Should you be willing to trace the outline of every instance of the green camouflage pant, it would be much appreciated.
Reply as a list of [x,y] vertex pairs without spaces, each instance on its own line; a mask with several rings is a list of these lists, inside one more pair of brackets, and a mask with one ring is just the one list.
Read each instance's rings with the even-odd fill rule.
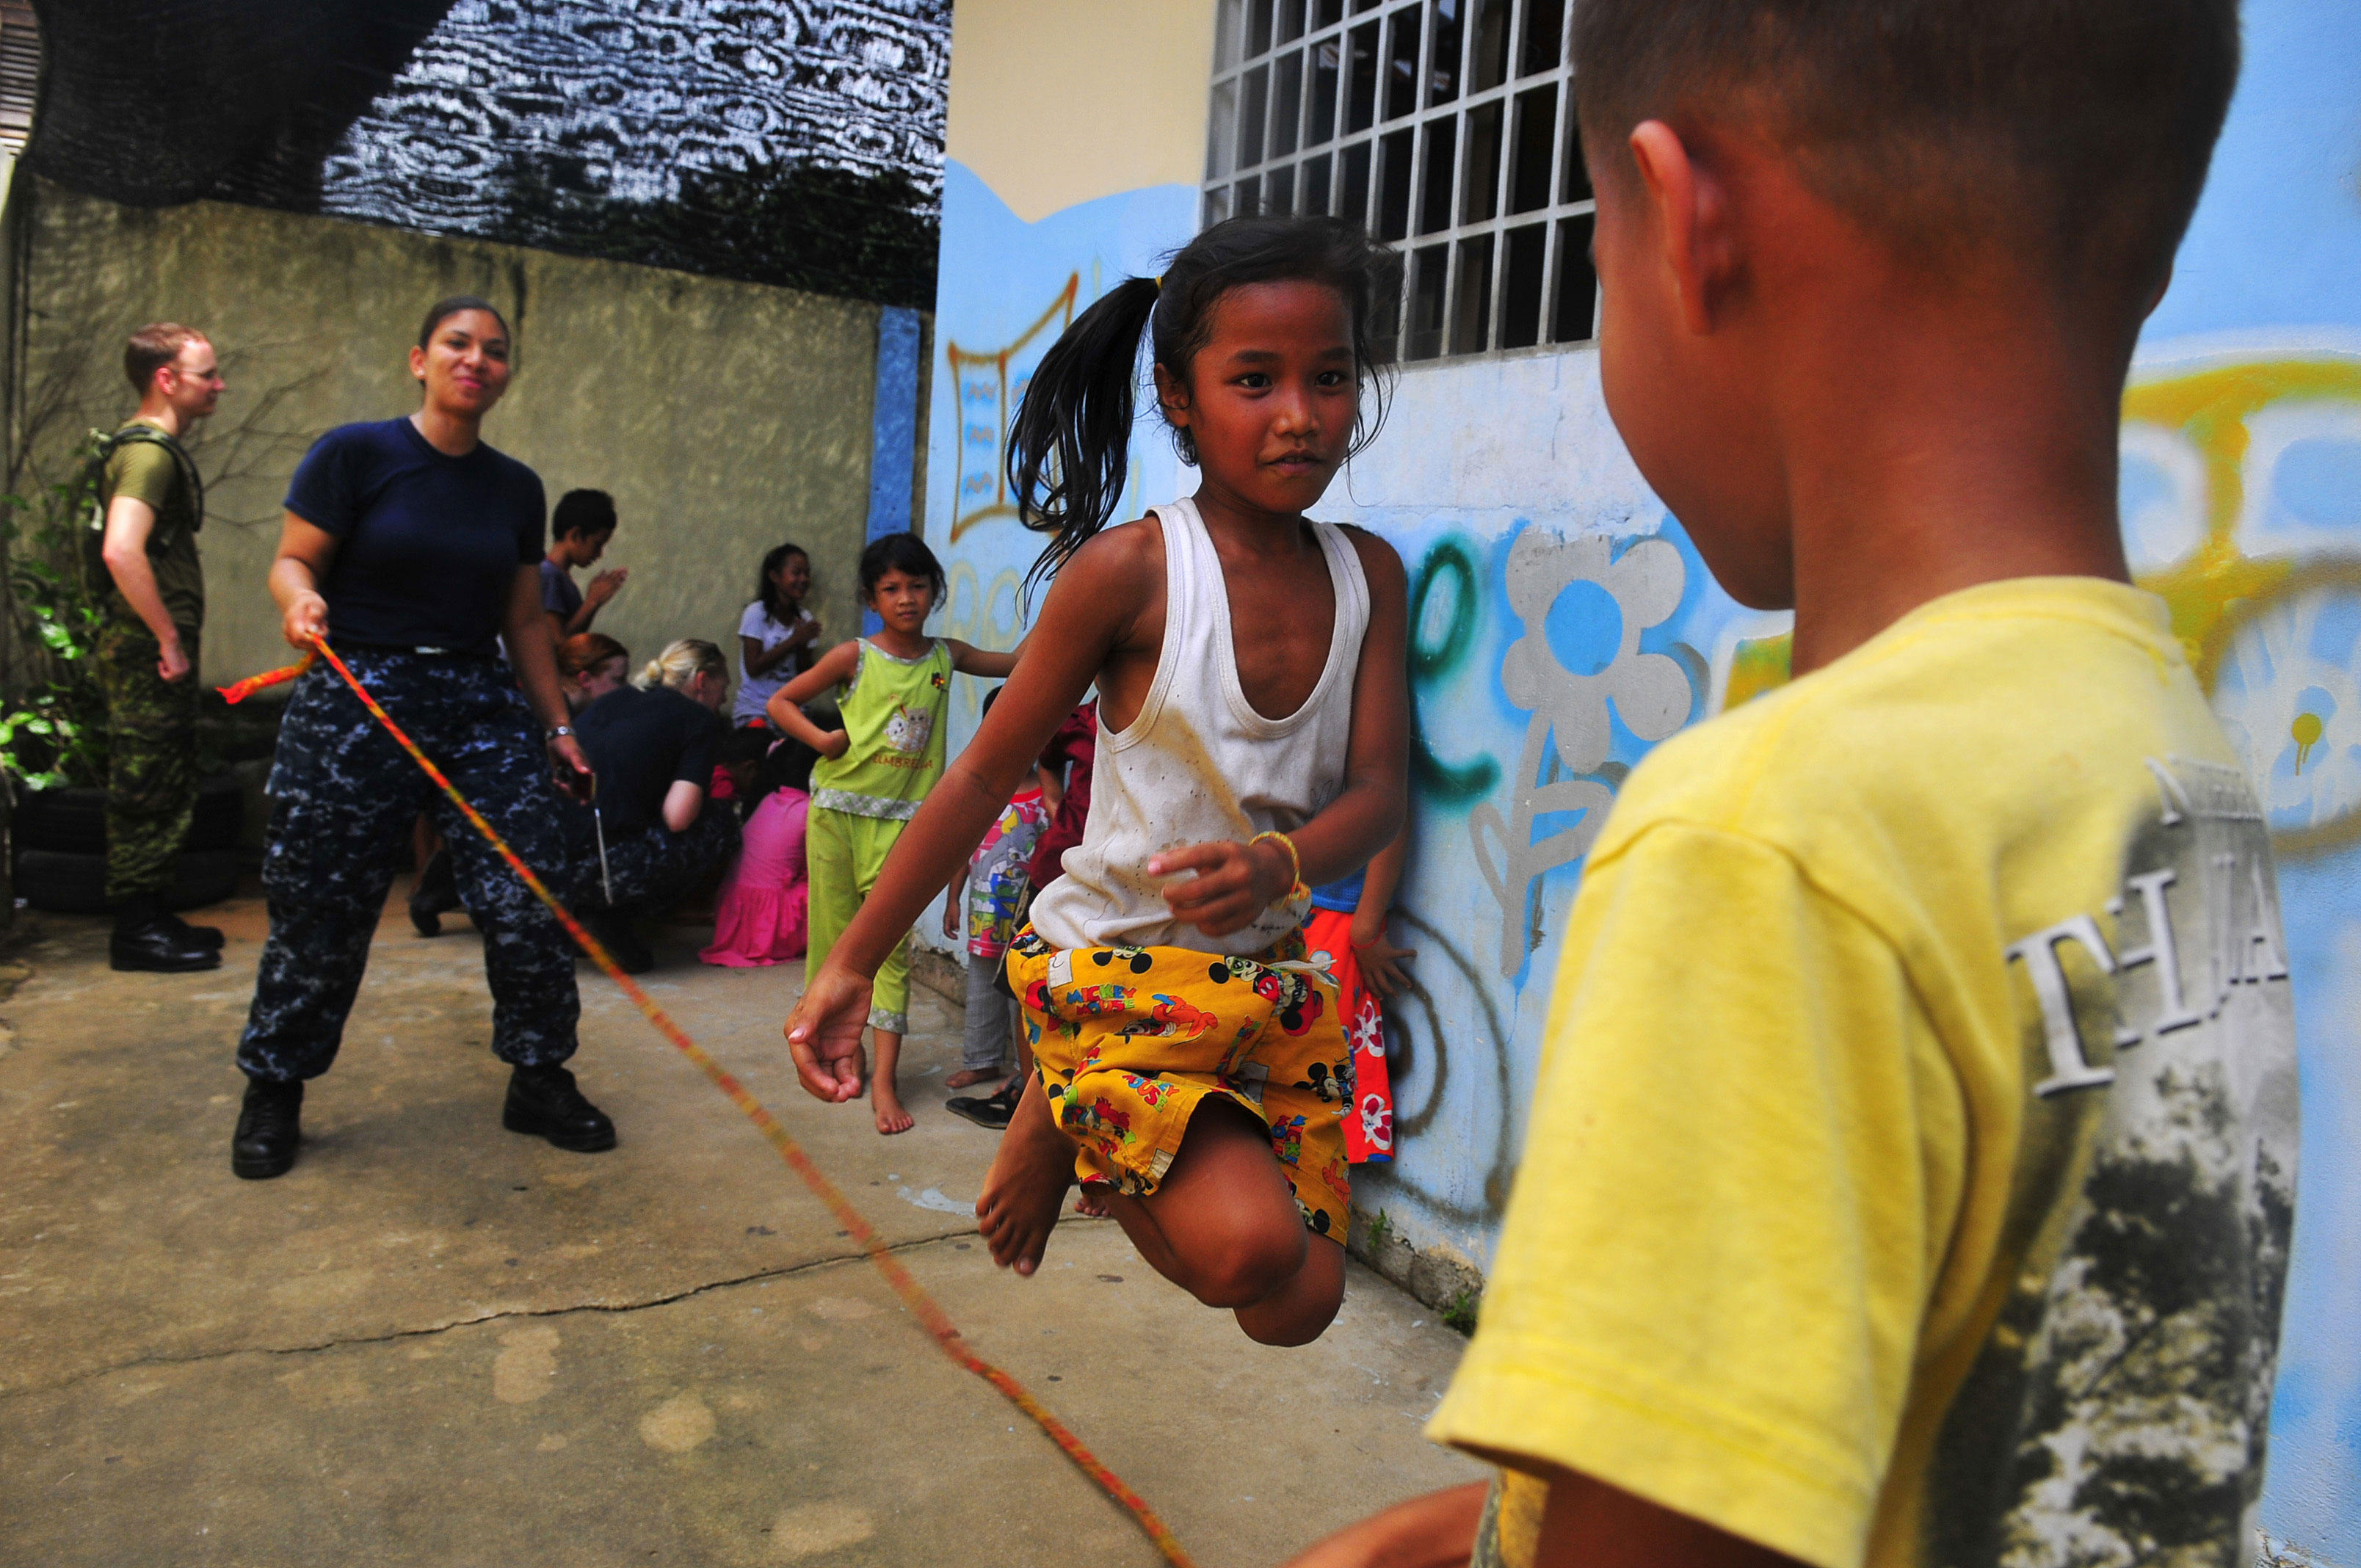
[[[159,645],[145,626],[115,621],[101,632],[96,664],[108,708],[111,756],[105,817],[107,850],[105,889],[110,901],[162,894],[174,881],[178,855],[190,828],[196,792],[195,720],[200,686],[194,669],[180,681],[168,683],[159,674]],[[182,627],[181,641],[193,666],[198,656],[198,634]]]

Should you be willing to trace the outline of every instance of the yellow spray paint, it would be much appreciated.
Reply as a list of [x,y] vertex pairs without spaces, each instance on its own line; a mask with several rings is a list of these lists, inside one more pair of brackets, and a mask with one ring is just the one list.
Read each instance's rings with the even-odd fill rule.
[[2249,421],[2264,409],[2290,402],[2361,400],[2361,360],[2337,356],[2274,360],[2224,366],[2143,383],[2126,390],[2124,419],[2162,427],[2186,439],[2205,465],[2207,504],[2205,539],[2189,556],[2160,572],[2142,576],[2140,584],[2164,599],[2172,614],[2174,630],[2209,692],[2234,627],[2286,584],[2297,566],[2293,560],[2249,558],[2239,548],[2235,532],[2246,498],[2246,461],[2251,442]]
[[[2248,556],[2236,535],[2246,501],[2252,419],[2266,409],[2309,402],[2361,402],[2361,356],[2324,354],[2215,366],[2141,382],[2127,389],[2123,406],[2124,421],[2163,428],[2187,442],[2203,463],[2206,492],[2203,538],[2185,557],[2160,570],[2139,575],[2137,582],[2168,604],[2173,630],[2209,695],[2235,634],[2259,614],[2304,592],[2361,581],[2361,563]],[[1727,687],[1725,710],[1784,684],[1789,677],[1790,638],[1779,637],[1740,643]],[[2361,837],[2361,813],[2341,821],[2276,836],[2282,853],[2313,853]],[[2299,773],[2325,732],[2321,716],[2302,711],[2292,723]]]
[[2290,734],[2298,748],[2294,771],[2300,775],[2312,750],[2323,737],[2324,727],[2320,716],[2307,711],[2298,715],[2291,725]]

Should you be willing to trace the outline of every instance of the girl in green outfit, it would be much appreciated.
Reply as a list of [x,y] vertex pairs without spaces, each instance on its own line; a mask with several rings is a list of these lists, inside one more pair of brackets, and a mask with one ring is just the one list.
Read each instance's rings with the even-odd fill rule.
[[[955,640],[929,638],[920,630],[945,588],[940,563],[918,537],[903,532],[877,539],[865,549],[860,564],[861,598],[884,623],[874,636],[840,643],[770,697],[765,713],[773,726],[818,751],[822,758],[812,769],[807,852],[811,903],[806,984],[862,905],[901,832],[943,770],[949,679],[953,673],[1005,678],[1017,662],[1016,652],[989,652]],[[908,970],[906,948],[898,946],[878,970],[868,1023],[877,1049],[871,1095],[878,1132],[895,1135],[913,1125],[898,1094],[895,1074],[906,1017]],[[800,706],[834,687],[843,727],[823,732],[802,713]]]

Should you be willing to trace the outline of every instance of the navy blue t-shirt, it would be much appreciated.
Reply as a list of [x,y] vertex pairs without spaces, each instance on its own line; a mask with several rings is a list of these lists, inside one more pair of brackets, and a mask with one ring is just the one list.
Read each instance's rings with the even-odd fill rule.
[[644,689],[625,685],[600,696],[581,708],[573,724],[598,780],[598,803],[609,834],[642,832],[661,819],[661,807],[673,782],[686,782],[709,790],[724,725],[717,714],[675,689],[660,685]]
[[543,559],[545,516],[544,488],[533,469],[481,443],[462,457],[439,453],[405,417],[337,427],[317,440],[292,477],[285,508],[338,539],[338,550],[320,589],[328,606],[331,637],[348,641],[494,652],[518,568]]

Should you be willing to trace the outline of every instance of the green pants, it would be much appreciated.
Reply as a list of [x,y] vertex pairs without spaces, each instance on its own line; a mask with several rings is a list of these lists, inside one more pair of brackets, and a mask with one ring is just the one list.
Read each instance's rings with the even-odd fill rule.
[[[907,824],[902,820],[859,816],[814,806],[807,817],[806,852],[809,891],[809,930],[806,970],[807,986],[872,890],[889,853]],[[906,938],[895,944],[874,977],[869,1027],[898,1035],[906,1034],[909,969]]]
[[175,880],[178,856],[190,828],[196,795],[195,722],[200,685],[193,667],[199,652],[197,631],[182,627],[179,635],[193,668],[189,675],[169,684],[159,675],[159,644],[144,625],[114,620],[101,632],[95,664],[107,707],[111,754],[105,815],[107,850],[104,891],[111,901],[162,894]]

